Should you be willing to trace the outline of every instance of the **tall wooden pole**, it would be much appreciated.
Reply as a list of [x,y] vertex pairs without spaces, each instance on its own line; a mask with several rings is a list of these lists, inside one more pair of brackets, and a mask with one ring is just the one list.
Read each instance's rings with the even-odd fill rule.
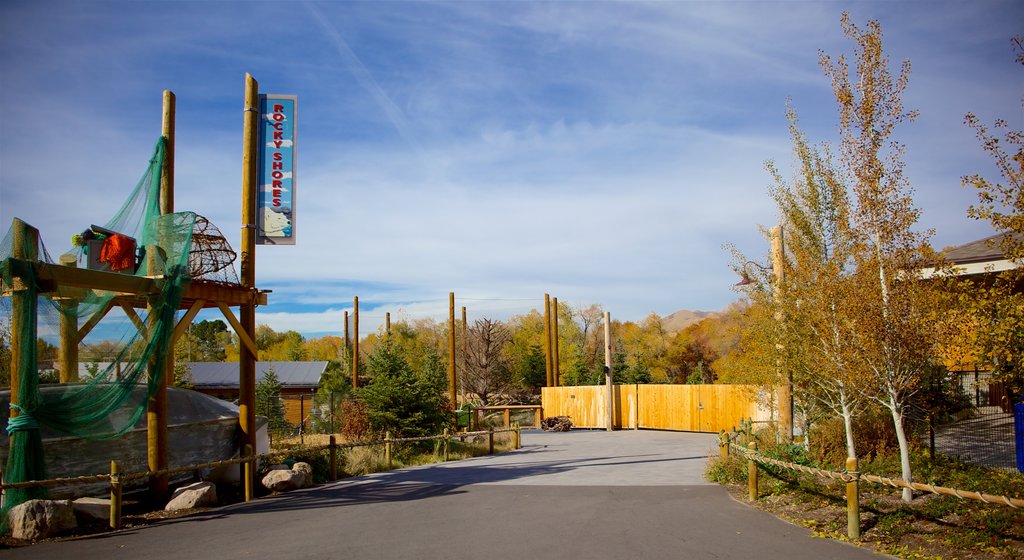
[[[14,277],[13,282],[11,319],[10,394],[10,403],[9,418],[15,418],[20,414],[14,406],[19,404],[19,393],[21,376],[25,373],[20,366],[27,358],[24,354],[34,352],[38,329],[37,308],[37,299],[35,289],[30,283],[19,277]],[[28,261],[38,261],[38,246],[39,232],[33,227],[19,219],[15,218],[12,225],[12,257]],[[14,432],[11,437],[27,437],[24,432]],[[26,375],[35,375],[35,371],[29,371]]]
[[549,387],[553,386],[553,375],[551,342],[550,298],[550,294],[544,294],[544,346],[546,365],[546,379],[545,386]]
[[[167,468],[169,460],[167,392],[168,378],[173,375],[174,362],[173,348],[169,348],[162,371],[155,371],[156,364],[151,364],[150,376],[159,376],[160,380],[153,395],[149,400],[147,409],[148,467],[150,471],[159,471]],[[159,202],[160,215],[174,213],[174,155],[176,100],[174,93],[165,89],[163,93],[162,136],[166,139],[164,159],[160,177]],[[166,474],[153,476],[150,481],[151,498],[160,503],[167,497],[169,478]],[[147,260],[148,274],[152,275],[166,273],[166,263],[158,263],[152,258]],[[156,333],[155,310],[151,309],[149,313],[150,321],[150,333]]]
[[[60,338],[59,358],[60,364],[59,380],[61,384],[77,382],[79,378],[78,368],[79,364],[78,310],[79,308],[77,300],[69,298],[60,301],[60,316],[59,320]],[[78,267],[75,255],[61,255],[60,260],[62,265],[72,268]]]
[[458,408],[457,402],[456,385],[456,372],[455,333],[455,293],[450,291],[449,296],[449,389],[449,393],[451,400],[451,406],[453,411]]
[[346,354],[350,348],[349,323],[349,312],[344,310],[344,330],[343,328],[344,336],[344,347],[343,349]]
[[[783,371],[786,380],[780,392],[779,405],[779,421],[781,434],[785,441],[791,442],[794,434],[794,403],[792,374],[780,355],[779,360],[779,366]],[[771,239],[771,252],[772,268],[774,275],[774,295],[778,305],[782,296],[783,283],[785,279],[784,258],[784,246],[783,227],[780,225],[773,228],[770,233]],[[784,320],[781,311],[777,311],[775,319],[780,322]],[[780,344],[776,346],[780,352],[785,349]]]
[[352,389],[358,388],[358,376],[359,354],[359,303],[358,296],[355,296],[353,301],[354,305],[353,318],[353,331],[352,374]]
[[557,296],[552,299],[552,346],[553,350],[552,355],[552,365],[554,386],[561,386],[559,356],[559,341],[558,318],[559,310]]
[[462,346],[461,350],[462,356],[462,380],[461,389],[464,403],[466,401],[465,396],[465,379],[468,356],[467,348],[468,340],[467,310],[466,306],[461,306],[461,324]]
[[385,332],[387,336],[390,336],[391,332],[391,316],[390,312],[386,312]]
[[[243,111],[244,120],[243,139],[241,258],[241,284],[255,295],[256,284],[255,257],[257,211],[259,131],[259,102],[257,82],[248,72],[245,77],[245,97]],[[255,402],[256,364],[257,358],[245,344],[240,344],[239,386],[240,390],[239,411],[242,436],[239,441],[242,454],[247,446],[256,450]],[[255,300],[240,306],[240,322],[243,329],[251,338],[255,340]],[[253,480],[247,477],[244,486],[246,501],[252,498]],[[250,468],[246,473],[252,473]]]
[[613,431],[614,407],[614,387],[612,371],[612,356],[610,312],[604,312],[604,319],[605,359],[605,373],[607,420],[607,431]]

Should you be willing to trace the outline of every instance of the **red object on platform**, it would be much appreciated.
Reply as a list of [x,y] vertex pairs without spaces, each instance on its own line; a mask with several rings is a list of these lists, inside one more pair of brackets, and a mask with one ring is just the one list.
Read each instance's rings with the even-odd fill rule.
[[112,271],[120,271],[132,268],[135,262],[135,250],[134,241],[130,238],[120,234],[113,234],[104,241],[101,251],[99,260],[104,263],[108,263]]

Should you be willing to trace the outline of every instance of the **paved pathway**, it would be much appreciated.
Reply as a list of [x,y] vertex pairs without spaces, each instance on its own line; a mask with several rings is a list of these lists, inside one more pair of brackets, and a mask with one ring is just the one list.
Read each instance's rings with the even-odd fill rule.
[[4,558],[147,559],[317,558],[398,559],[486,558],[490,560],[579,559],[805,559],[864,559],[881,557],[849,545],[812,537],[810,532],[734,501],[723,488],[702,481],[706,456],[715,452],[715,435],[645,431],[579,432],[564,433],[524,432],[522,450],[500,455],[381,473],[213,510],[195,516],[81,540],[50,543],[3,552]]

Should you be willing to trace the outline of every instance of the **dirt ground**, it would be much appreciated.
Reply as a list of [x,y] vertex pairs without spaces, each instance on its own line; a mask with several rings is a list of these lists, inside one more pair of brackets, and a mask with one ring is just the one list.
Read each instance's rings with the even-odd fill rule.
[[[1024,526],[1020,522],[1023,513],[1005,506],[978,504],[978,508],[998,508],[994,511],[987,510],[991,517],[1008,519],[1008,526],[1002,527],[989,521],[988,527],[981,526],[969,515],[954,513],[938,518],[926,513],[941,505],[930,503],[941,498],[930,494],[915,497],[914,505],[907,509],[896,493],[883,488],[878,491],[862,488],[861,501],[861,539],[855,544],[878,552],[915,560],[1024,560]],[[847,536],[847,513],[844,499],[837,498],[842,494],[830,492],[826,495],[791,493],[763,496],[752,506],[809,529],[817,536],[852,542]],[[726,485],[731,495],[739,501],[749,504],[747,486]]]

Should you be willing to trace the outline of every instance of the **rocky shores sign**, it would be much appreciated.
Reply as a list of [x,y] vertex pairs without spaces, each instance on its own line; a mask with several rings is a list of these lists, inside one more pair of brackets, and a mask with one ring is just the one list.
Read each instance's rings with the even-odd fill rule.
[[295,245],[296,200],[295,183],[295,122],[297,98],[291,95],[264,94],[260,96],[261,134],[261,146],[258,163],[259,187],[257,202],[257,222],[256,243],[267,245]]

